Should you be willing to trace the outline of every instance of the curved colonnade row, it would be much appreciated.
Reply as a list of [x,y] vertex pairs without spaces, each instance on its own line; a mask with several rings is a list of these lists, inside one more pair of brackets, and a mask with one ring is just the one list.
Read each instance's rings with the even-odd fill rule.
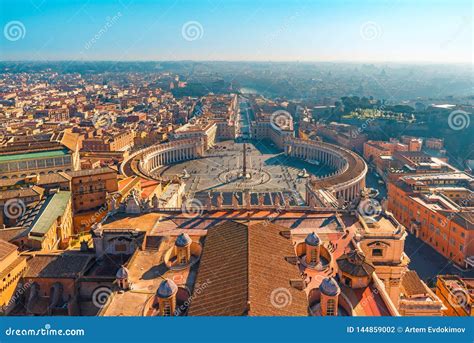
[[144,150],[140,156],[139,168],[141,172],[147,175],[162,167],[170,164],[184,161],[196,158],[202,156],[204,152],[204,144],[200,140],[188,139],[183,139],[162,144],[154,145]]
[[[357,197],[365,186],[365,178],[367,171],[367,166],[363,159],[355,153],[347,149],[328,143],[291,138],[285,141],[284,149],[286,154],[296,158],[308,160],[316,160],[335,169],[334,173],[322,178],[313,177],[307,182],[312,190],[322,189],[329,191],[338,199],[343,199],[349,201]],[[156,178],[152,175],[156,170],[167,165],[197,158],[203,156],[205,149],[204,144],[201,140],[191,139],[182,139],[151,146],[133,154],[121,167],[121,172],[126,175],[132,173],[151,178]]]
[[165,143],[157,144],[146,148],[136,152],[130,156],[120,165],[120,172],[124,175],[128,176],[135,175],[156,179],[153,174],[156,170],[167,165],[197,158],[203,155],[204,149],[204,144],[201,140],[191,139],[182,139]]
[[285,146],[285,153],[290,156],[302,159],[311,160],[316,160],[335,169],[335,172],[326,177],[320,178],[314,177],[310,179],[309,183],[312,189],[324,189],[329,191],[338,199],[343,199],[349,201],[357,197],[365,186],[365,177],[368,169],[364,160],[355,153],[347,149],[331,144],[327,143],[293,138],[286,141]]

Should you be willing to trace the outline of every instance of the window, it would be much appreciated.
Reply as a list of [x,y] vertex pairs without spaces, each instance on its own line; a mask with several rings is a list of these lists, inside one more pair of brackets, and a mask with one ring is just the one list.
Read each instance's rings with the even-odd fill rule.
[[383,250],[381,249],[372,249],[372,256],[380,257],[383,256]]
[[165,304],[164,302],[163,315],[164,316],[170,316],[171,314],[171,308],[169,303],[167,301]]
[[327,302],[327,310],[326,312],[327,316],[334,316],[335,314],[335,300],[333,299],[329,299]]
[[118,252],[125,252],[126,250],[126,245],[127,244],[119,243],[115,245],[115,251]]
[[347,277],[345,277],[344,282],[346,286],[351,287],[352,287],[352,282],[351,278]]
[[316,249],[312,249],[310,252],[310,259],[311,263],[316,263],[317,258],[317,254]]

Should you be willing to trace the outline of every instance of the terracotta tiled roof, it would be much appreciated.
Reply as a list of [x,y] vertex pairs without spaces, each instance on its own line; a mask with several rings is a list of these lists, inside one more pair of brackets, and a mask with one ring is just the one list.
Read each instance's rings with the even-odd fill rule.
[[350,288],[344,285],[340,285],[342,292],[349,300],[353,306],[354,314],[358,316],[391,316],[390,311],[385,301],[382,297],[379,290],[375,286],[372,282],[368,287],[358,288]]
[[210,228],[205,242],[192,301],[189,311],[189,315],[194,316],[206,315],[217,316],[221,315],[238,316],[242,315],[263,316],[284,316],[307,315],[307,300],[304,292],[295,288],[290,285],[290,280],[301,280],[297,266],[289,263],[284,257],[294,256],[294,250],[290,240],[279,234],[285,228],[269,223],[258,223],[250,225],[229,221],[220,225]]
[[[304,291],[297,289],[290,285],[290,280],[302,280],[297,266],[290,263],[284,258],[296,255],[290,239],[284,237],[279,233],[287,229],[270,223],[261,222],[249,226],[249,265],[250,315],[259,316],[303,316],[308,315],[308,303]],[[287,301],[287,305],[283,306]]]
[[404,292],[407,296],[411,297],[416,296],[423,296],[427,294],[427,291],[425,287],[419,277],[416,271],[408,270],[404,275],[402,279],[402,287],[404,288]]
[[14,228],[0,229],[0,240],[8,241],[9,242],[15,239],[20,236],[22,235],[20,234],[27,232],[28,230],[27,228],[23,227],[16,227]]
[[64,131],[62,134],[62,138],[61,136],[60,139],[61,144],[62,144],[68,148],[73,151],[76,151],[78,148],[79,135],[68,131]]
[[90,255],[76,254],[63,254],[61,255],[37,255],[28,260],[28,269],[24,277],[27,278],[76,278],[84,272],[92,258]]
[[42,196],[44,192],[43,188],[36,186],[29,188],[15,189],[3,191],[0,192],[0,200],[15,199],[19,199],[23,198],[30,197]]
[[358,251],[353,251],[340,257],[337,261],[338,266],[340,270],[351,275],[359,277],[371,276],[375,269],[370,263],[366,262],[364,255]]
[[70,171],[66,173],[68,176],[73,177],[77,177],[88,176],[104,174],[109,173],[117,173],[117,171],[116,170],[109,167],[101,167],[103,168],[87,169],[74,171]]
[[248,231],[245,225],[229,221],[209,229],[204,246],[192,300],[188,314],[192,316],[204,316],[208,315],[221,316],[238,316],[247,314],[248,286]]
[[10,243],[3,240],[0,240],[0,261],[1,261],[8,257],[9,255],[17,250],[17,246],[14,246],[16,245]]

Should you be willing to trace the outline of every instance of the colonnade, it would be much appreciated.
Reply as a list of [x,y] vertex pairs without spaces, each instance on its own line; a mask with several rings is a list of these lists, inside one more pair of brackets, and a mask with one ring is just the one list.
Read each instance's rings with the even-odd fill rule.
[[203,142],[189,139],[178,140],[167,143],[156,145],[146,149],[141,156],[140,161],[140,167],[143,172],[150,173],[163,166],[179,162],[196,158],[202,155],[203,149],[202,143]]
[[360,192],[365,186],[365,178],[367,171],[367,167],[362,158],[353,152],[344,148],[328,143],[298,139],[288,139],[285,143],[285,153],[290,156],[302,159],[318,161],[335,169],[335,172],[323,178],[319,178],[311,183],[313,188],[323,188],[330,191],[337,199],[341,199],[349,201],[359,196]]

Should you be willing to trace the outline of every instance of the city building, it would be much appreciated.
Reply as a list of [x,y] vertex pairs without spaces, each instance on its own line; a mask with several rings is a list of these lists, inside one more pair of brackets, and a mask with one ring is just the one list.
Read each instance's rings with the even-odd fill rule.
[[72,206],[74,214],[74,233],[80,233],[87,232],[93,224],[103,218],[109,210],[109,201],[114,193],[118,191],[117,171],[109,167],[103,168],[83,170],[67,173],[71,179]]
[[49,251],[63,249],[69,246],[69,240],[73,233],[72,205],[71,192],[67,191],[59,191],[46,197],[28,207],[17,223],[18,226],[26,229],[20,236],[15,238],[15,243],[23,250],[31,249],[34,250]]
[[444,315],[449,316],[474,316],[474,279],[470,278],[463,278],[456,275],[441,275],[437,277],[436,290],[436,295],[441,299],[445,306]]
[[[15,305],[19,294],[15,294],[20,281],[26,269],[26,257],[20,256],[16,245],[10,243],[0,239],[0,314],[8,314]],[[25,288],[21,291],[24,292]]]
[[403,177],[396,181],[388,183],[388,208],[403,225],[413,234],[431,246],[438,252],[458,265],[464,267],[473,267],[474,245],[472,245],[474,224],[472,194],[473,179],[470,175],[460,172],[443,174],[431,174]]
[[399,313],[403,316],[443,316],[445,308],[439,294],[436,294],[421,280],[416,272],[409,270],[404,274],[400,288]]
[[41,175],[67,171],[77,170],[80,168],[79,155],[79,140],[77,135],[67,131],[64,131],[56,134],[27,136],[15,136],[4,140],[0,145],[0,178],[11,178],[26,177],[32,175]]

